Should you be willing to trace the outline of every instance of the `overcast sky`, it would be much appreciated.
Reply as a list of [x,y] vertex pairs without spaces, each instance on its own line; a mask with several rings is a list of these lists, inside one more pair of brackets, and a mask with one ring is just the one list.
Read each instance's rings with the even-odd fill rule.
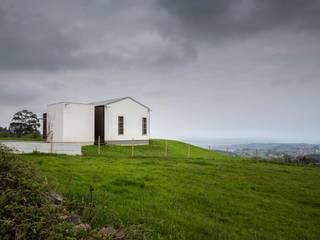
[[92,102],[116,97],[131,96],[151,107],[152,111],[151,133],[153,137],[184,138],[241,138],[284,139],[288,141],[320,142],[320,0],[124,0],[0,0],[0,126],[8,126],[13,114],[25,108],[40,114],[45,111],[48,103],[67,101]]

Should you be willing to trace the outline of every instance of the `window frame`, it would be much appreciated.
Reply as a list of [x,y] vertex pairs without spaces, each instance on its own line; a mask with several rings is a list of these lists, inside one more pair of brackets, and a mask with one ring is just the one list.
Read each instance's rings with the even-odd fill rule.
[[148,124],[147,117],[142,117],[142,135],[147,135],[148,133]]
[[124,116],[122,115],[120,116],[118,116],[118,135],[124,135]]

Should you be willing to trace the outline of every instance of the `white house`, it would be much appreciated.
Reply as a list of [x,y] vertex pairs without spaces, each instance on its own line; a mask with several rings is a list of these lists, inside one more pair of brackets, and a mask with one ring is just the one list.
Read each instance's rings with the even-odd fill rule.
[[45,139],[49,142],[58,142],[65,143],[69,142],[91,144],[100,142],[102,144],[148,144],[150,137],[150,108],[130,97],[124,97],[100,102],[96,102],[84,104],[83,103],[63,102],[48,105],[47,111],[43,117],[43,134]]

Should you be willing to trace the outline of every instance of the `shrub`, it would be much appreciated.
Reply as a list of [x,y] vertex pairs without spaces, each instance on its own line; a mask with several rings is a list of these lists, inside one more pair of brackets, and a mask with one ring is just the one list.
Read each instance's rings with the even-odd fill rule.
[[[62,202],[57,203],[52,191],[46,183],[36,173],[33,167],[28,163],[23,162],[6,147],[0,144],[0,233],[1,239],[84,239],[95,236],[96,232],[84,229],[64,220],[69,214]],[[100,239],[96,235],[95,239]]]
[[[94,188],[90,185],[88,190],[89,196],[79,196],[82,200],[77,199],[70,193],[72,198],[65,198],[60,194],[52,190],[46,179],[38,176],[33,166],[28,162],[23,161],[8,148],[0,143],[0,239],[65,239],[99,239],[103,240],[110,239],[142,239],[142,227],[137,231],[134,225],[127,229],[127,234],[122,230],[123,226],[117,217],[113,216],[115,214],[105,207],[96,209],[93,194]],[[107,218],[109,227],[100,226],[101,229],[96,228],[101,217]],[[70,212],[79,213],[84,220],[91,224],[81,223],[81,217]],[[114,229],[111,225],[119,228]]]

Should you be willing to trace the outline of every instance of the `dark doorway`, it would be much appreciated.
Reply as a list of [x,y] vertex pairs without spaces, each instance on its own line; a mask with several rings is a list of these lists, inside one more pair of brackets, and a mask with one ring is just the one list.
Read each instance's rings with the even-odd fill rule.
[[100,137],[100,143],[103,144],[105,143],[105,106],[96,106],[95,109],[95,144],[98,144],[99,135]]
[[43,125],[42,123],[43,127],[43,139],[46,140],[47,140],[47,113],[43,113]]

